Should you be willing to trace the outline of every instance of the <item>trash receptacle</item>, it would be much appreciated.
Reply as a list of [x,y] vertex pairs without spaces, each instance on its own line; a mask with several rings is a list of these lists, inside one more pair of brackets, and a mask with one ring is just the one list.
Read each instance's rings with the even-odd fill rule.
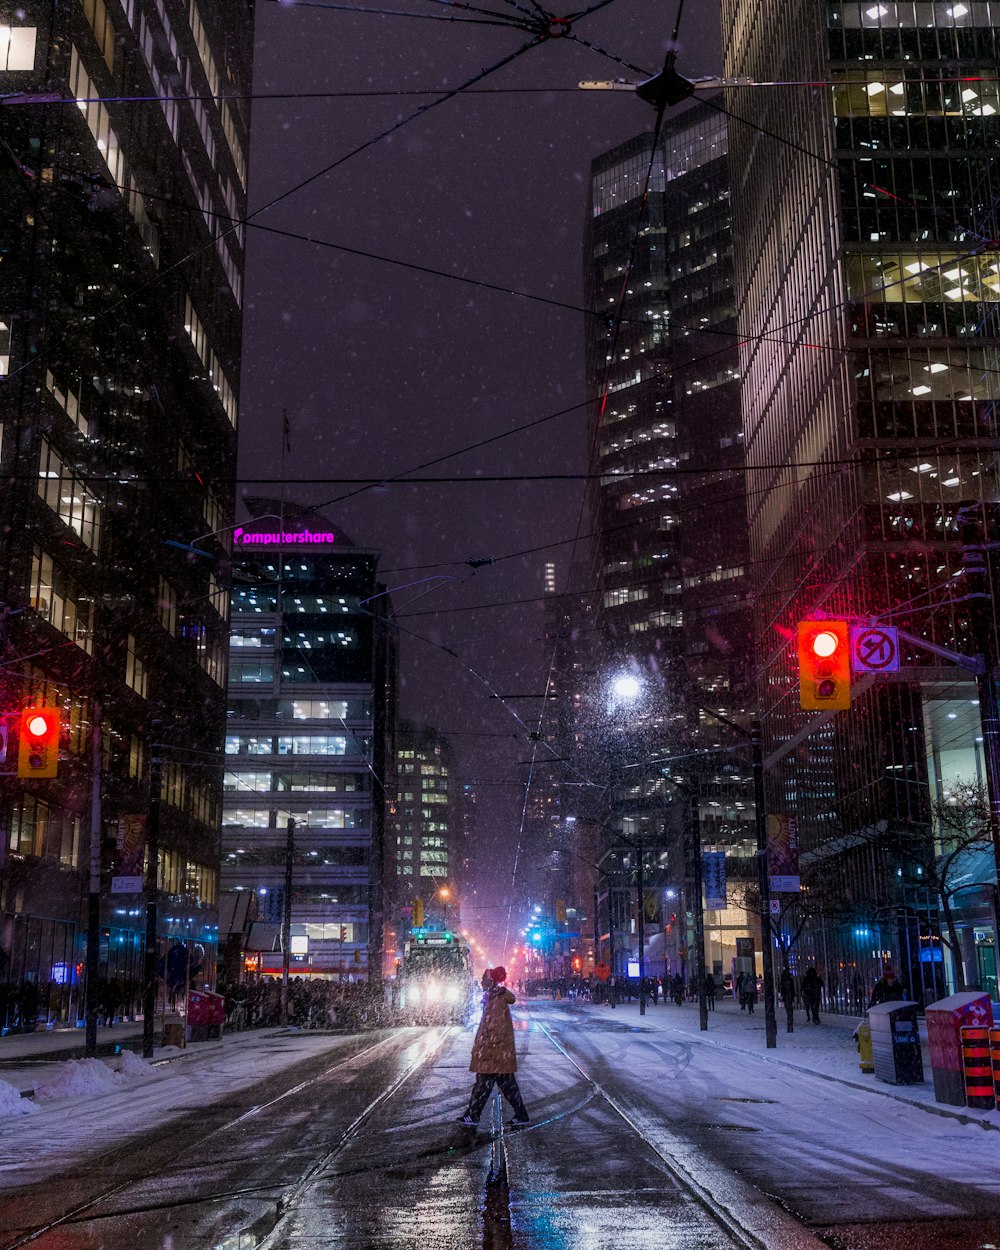
[[868,1010],[875,1078],[893,1084],[914,1084],[923,1082],[923,1067],[916,1004],[893,1001],[876,1005]]
[[859,1021],[854,1034],[858,1052],[859,1069],[864,1073],[874,1073],[874,1065],[872,1051],[871,1027],[867,1021]]
[[936,1101],[957,1106],[966,1106],[966,1099],[961,1042],[961,1028],[966,1027],[989,1027],[993,1022],[993,1014],[988,995],[980,992],[964,992],[947,997],[927,1006],[925,1013],[927,1022],[928,1041]]
[[178,1018],[173,1020],[166,1020],[163,1025],[162,1043],[163,1047],[171,1046],[181,1048],[186,1047],[185,1028],[184,1021]]

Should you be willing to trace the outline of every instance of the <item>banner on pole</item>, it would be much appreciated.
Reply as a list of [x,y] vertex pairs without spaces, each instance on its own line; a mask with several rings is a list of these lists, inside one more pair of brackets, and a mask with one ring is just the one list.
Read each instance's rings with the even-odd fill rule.
[[117,829],[117,846],[119,865],[119,876],[134,876],[142,874],[145,852],[146,814],[126,814],[119,818]]
[[775,893],[797,893],[800,889],[800,882],[797,837],[797,821],[796,816],[771,814],[767,819],[767,832],[768,836],[767,857],[771,891]]
[[702,852],[702,864],[705,899],[705,909],[710,910],[721,910],[726,908],[726,867],[724,851]]

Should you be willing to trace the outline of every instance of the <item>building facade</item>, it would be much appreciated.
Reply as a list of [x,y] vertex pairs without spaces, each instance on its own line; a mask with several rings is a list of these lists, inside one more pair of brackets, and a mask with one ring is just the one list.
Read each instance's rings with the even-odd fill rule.
[[240,548],[233,595],[222,848],[222,884],[229,923],[225,938],[247,973],[273,974],[281,971],[280,928],[284,911],[286,870],[291,861],[291,952],[293,973],[347,981],[379,979],[382,973],[385,900],[385,829],[387,768],[391,756],[395,690],[395,646],[390,603],[376,577],[378,553],[356,547],[320,519],[309,517],[311,542],[299,542],[303,525],[271,534],[268,521],[247,523],[248,534],[237,530],[237,541],[268,533],[263,554],[249,554],[256,541]]
[[[590,717],[613,766],[611,825],[645,846],[647,956],[656,972],[684,971],[691,935],[677,917],[690,867],[691,787],[696,784],[702,848],[726,850],[735,871],[749,870],[754,847],[752,794],[743,737],[717,716],[745,727],[750,709],[750,628],[739,366],[733,298],[727,118],[711,101],[667,118],[656,154],[648,133],[598,158],[593,166],[584,256],[590,327],[586,348],[590,392],[608,399],[595,407],[590,430],[594,572],[598,590],[599,644]],[[599,942],[620,971],[638,955],[634,856],[605,829]],[[707,965],[721,975],[735,955],[735,936],[746,931],[746,914],[721,909],[707,918]],[[615,671],[632,671],[643,690],[634,702],[608,698],[607,687]],[[651,169],[647,202],[641,204],[646,172]]]
[[188,944],[191,964],[211,976],[215,948],[221,778],[204,761],[220,745],[224,724],[228,605],[225,568],[232,503],[240,361],[243,233],[223,226],[245,211],[253,9],[251,0],[23,0],[0,13],[0,91],[30,98],[5,113],[0,185],[3,255],[0,283],[0,497],[9,523],[0,535],[0,583],[3,709],[13,748],[17,709],[35,703],[59,708],[63,726],[58,777],[44,780],[3,779],[0,789],[0,978],[7,986],[7,1023],[80,1016],[84,911],[94,795],[102,802],[96,827],[102,870],[100,974],[122,1011],[135,1009],[143,940],[140,897],[110,893],[111,875],[129,853],[141,863],[152,741],[165,761],[159,863],[161,942]]
[[394,802],[391,834],[395,877],[394,889],[401,924],[397,925],[400,949],[416,914],[422,925],[445,930],[458,925],[464,853],[464,805],[470,798],[458,780],[453,749],[448,738],[430,727],[400,720],[396,730]]
[[[998,8],[988,3],[769,3],[765,0],[723,0],[727,74],[830,86],[730,92],[737,276],[759,696],[769,756],[768,808],[797,815],[803,849],[822,858],[836,843],[840,875],[855,881],[844,904],[856,914],[824,935],[827,978],[870,986],[887,952],[904,963],[904,980],[914,997],[936,997],[941,985],[920,955],[921,927],[937,927],[936,903],[912,876],[904,841],[935,838],[934,801],[954,783],[982,778],[974,684],[962,671],[911,643],[903,646],[901,674],[857,681],[850,711],[810,719],[798,704],[793,641],[798,621],[823,614],[860,621],[884,618],[918,638],[966,654],[975,654],[970,602],[955,592],[962,566],[961,516],[974,516],[995,538],[997,486],[997,308],[1000,268],[996,239],[998,99],[991,77],[997,54]],[[989,900],[996,869],[989,858],[969,871],[961,959],[968,979],[996,989],[994,920]],[[881,832],[891,836],[891,852],[877,845]]]

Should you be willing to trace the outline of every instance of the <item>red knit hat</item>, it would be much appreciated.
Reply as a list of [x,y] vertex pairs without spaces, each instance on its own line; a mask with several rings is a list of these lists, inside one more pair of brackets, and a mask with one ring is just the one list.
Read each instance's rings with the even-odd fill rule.
[[488,974],[493,982],[496,984],[502,984],[506,979],[506,969],[499,965],[498,967],[488,970]]

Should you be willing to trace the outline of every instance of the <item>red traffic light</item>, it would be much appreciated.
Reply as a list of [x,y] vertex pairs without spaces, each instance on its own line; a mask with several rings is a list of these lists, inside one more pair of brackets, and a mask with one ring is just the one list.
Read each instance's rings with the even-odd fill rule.
[[798,627],[798,660],[801,706],[808,710],[844,710],[850,707],[850,668],[849,627],[847,621],[802,621]]
[[840,641],[834,630],[824,629],[813,635],[812,642],[812,649],[815,655],[822,658],[826,658],[834,655],[840,645]]
[[51,778],[57,776],[60,729],[60,711],[53,707],[29,707],[21,711],[18,747],[18,762],[17,775],[21,778]]

